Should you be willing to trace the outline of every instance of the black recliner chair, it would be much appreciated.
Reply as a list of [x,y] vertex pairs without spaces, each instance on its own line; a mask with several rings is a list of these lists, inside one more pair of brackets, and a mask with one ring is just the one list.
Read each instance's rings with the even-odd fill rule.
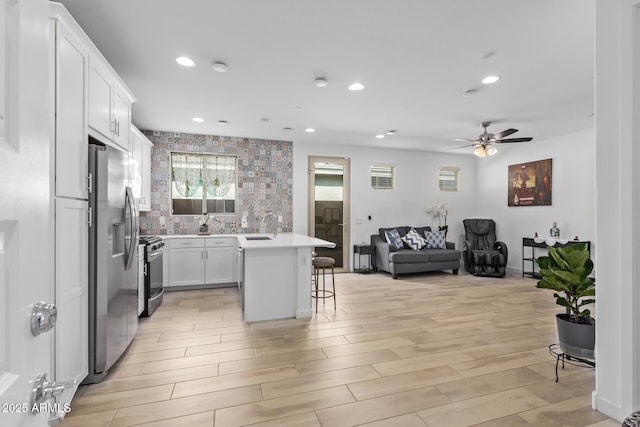
[[505,276],[508,257],[508,252],[507,245],[503,242],[496,240],[495,223],[492,219],[465,219],[463,222],[465,230],[465,241],[463,247],[463,256],[465,268],[468,272],[476,276],[501,277]]

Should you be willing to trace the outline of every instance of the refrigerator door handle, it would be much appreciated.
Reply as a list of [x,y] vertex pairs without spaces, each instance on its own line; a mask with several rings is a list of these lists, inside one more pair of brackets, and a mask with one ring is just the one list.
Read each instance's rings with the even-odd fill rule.
[[126,269],[128,270],[132,264],[138,239],[138,219],[136,210],[135,206],[135,202],[131,188],[127,186],[126,189],[125,202],[125,206],[128,210],[130,223],[129,226],[130,233],[129,246],[126,250]]

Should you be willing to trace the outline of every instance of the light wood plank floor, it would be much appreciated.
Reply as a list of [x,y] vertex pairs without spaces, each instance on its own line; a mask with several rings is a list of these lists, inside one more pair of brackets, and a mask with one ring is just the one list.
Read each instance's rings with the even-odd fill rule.
[[535,289],[535,280],[513,276],[502,279],[479,278],[464,274],[436,272],[392,278],[387,274],[337,274],[337,311],[330,299],[311,320],[296,319],[244,324],[235,288],[166,293],[163,304],[150,319],[141,319],[138,335],[118,365],[101,384],[81,387],[63,426],[279,426],[496,426],[618,426],[616,422],[590,408],[595,370],[569,365],[560,371],[560,382],[555,382],[555,360],[546,347],[556,340],[554,313],[559,312],[549,291]]

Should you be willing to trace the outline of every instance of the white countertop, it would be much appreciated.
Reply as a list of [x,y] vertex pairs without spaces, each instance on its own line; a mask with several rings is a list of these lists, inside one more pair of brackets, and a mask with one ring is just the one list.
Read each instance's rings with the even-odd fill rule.
[[[166,235],[160,236],[164,239],[191,238],[237,238],[239,247],[246,249],[263,249],[293,247],[327,247],[331,248],[335,247],[335,243],[301,234],[293,233],[279,233],[274,240],[272,233],[255,233],[253,234],[217,234],[201,235],[197,234],[181,235]],[[245,238],[253,236],[269,236],[270,240],[248,240]]]
[[[327,247],[331,248],[335,247],[335,243],[304,235],[295,233],[279,233],[275,239],[274,239],[272,234],[255,234],[237,235],[239,246],[244,249],[265,249],[291,247]],[[272,238],[269,240],[247,240],[246,236],[268,236]]]

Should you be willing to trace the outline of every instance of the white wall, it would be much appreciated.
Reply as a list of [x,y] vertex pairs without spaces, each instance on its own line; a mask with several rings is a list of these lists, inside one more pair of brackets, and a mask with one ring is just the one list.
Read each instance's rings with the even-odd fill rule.
[[597,293],[597,312],[606,316],[598,316],[596,324],[596,351],[597,357],[596,386],[592,401],[596,409],[620,421],[640,408],[640,294],[638,287],[640,268],[638,261],[640,250],[640,171],[638,166],[640,162],[640,64],[640,0],[596,0],[595,19],[596,144],[597,162],[597,234],[600,256],[596,265]]
[[[307,234],[308,211],[307,207],[308,163],[308,156],[333,156],[350,158],[351,172],[351,244],[370,241],[370,234],[377,234],[378,228],[405,225],[418,226],[425,225],[438,226],[426,212],[433,202],[447,202],[449,209],[448,221],[449,229],[448,240],[454,241],[457,247],[461,247],[462,220],[468,216],[471,208],[475,205],[475,160],[473,156],[465,155],[382,149],[319,143],[313,146],[294,143],[293,232]],[[373,190],[370,184],[370,166],[374,163],[388,163],[396,166],[396,188],[392,190]],[[438,189],[438,169],[442,166],[453,166],[461,168],[461,189],[457,192],[443,192]],[[373,218],[370,222],[367,218],[368,214]]]
[[[477,190],[477,204],[475,214],[479,217],[493,218],[496,222],[498,240],[504,241],[509,249],[508,268],[519,271],[522,269],[522,237],[532,237],[536,231],[540,237],[549,237],[549,230],[555,220],[561,231],[561,238],[572,239],[577,236],[582,240],[591,240],[592,256],[596,257],[595,237],[595,153],[594,130],[591,129],[546,140],[535,140],[530,143],[498,146],[499,152],[492,157],[478,158],[476,186]],[[508,165],[552,158],[552,206],[531,206],[507,207]],[[524,269],[528,269],[532,266],[528,264]]]

